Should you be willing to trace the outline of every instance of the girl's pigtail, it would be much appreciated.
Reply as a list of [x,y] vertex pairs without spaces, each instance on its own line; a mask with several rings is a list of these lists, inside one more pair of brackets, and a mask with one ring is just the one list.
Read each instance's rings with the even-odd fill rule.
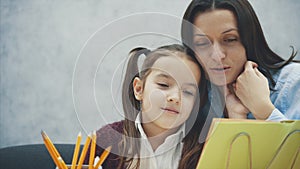
[[[140,135],[135,126],[135,120],[141,108],[140,105],[140,101],[136,100],[134,96],[133,83],[135,77],[140,77],[140,71],[138,65],[138,61],[140,57],[143,54],[147,56],[150,51],[149,49],[139,47],[134,49],[129,52],[129,58],[125,75],[123,83],[122,92],[122,100],[125,117],[123,130],[124,132],[123,138],[119,145],[119,149],[121,153],[120,162],[118,168],[124,168],[124,166],[129,166],[133,165],[133,159],[134,155],[139,155],[140,143],[139,145],[138,139]],[[139,168],[139,157],[138,161],[134,167],[135,168]]]
[[125,75],[123,83],[122,94],[123,109],[125,112],[125,117],[130,120],[135,120],[137,114],[133,113],[133,108],[138,111],[140,110],[140,106],[139,101],[136,100],[134,96],[133,85],[133,81],[135,77],[140,77],[140,73],[138,65],[138,61],[140,56],[142,56],[142,54],[146,55],[151,51],[145,48],[139,47],[135,48],[129,52],[129,58]]

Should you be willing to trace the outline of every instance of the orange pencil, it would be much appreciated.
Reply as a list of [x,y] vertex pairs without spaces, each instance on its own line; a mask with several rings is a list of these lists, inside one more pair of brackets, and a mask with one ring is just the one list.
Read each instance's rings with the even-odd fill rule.
[[76,167],[77,162],[78,158],[79,149],[80,149],[81,138],[82,136],[80,131],[79,134],[78,134],[74,150],[72,162],[71,169],[75,169]]
[[48,143],[44,141],[44,143],[48,151],[56,166],[61,169],[62,167],[60,163],[57,158],[57,157],[51,148],[48,144]]
[[82,167],[83,162],[85,158],[88,148],[90,144],[91,138],[91,134],[89,134],[86,140],[85,144],[81,153],[77,168],[77,169],[81,169]]
[[54,145],[46,133],[42,130],[41,133],[46,147],[50,155],[54,162],[58,167],[59,168],[63,168],[67,167],[63,160],[64,159],[61,159],[63,163],[61,163],[58,159],[58,158],[62,158],[61,157]]
[[57,150],[48,136],[44,131],[41,131],[42,136],[44,140],[45,141],[46,141],[53,151],[58,158],[59,154]]
[[95,166],[95,169],[98,169],[103,163],[105,161],[111,150],[112,146],[109,146],[109,147],[105,149],[103,153],[101,154],[100,159]]
[[60,163],[62,167],[62,169],[68,169],[65,163],[61,157],[59,157],[57,158]]
[[44,131],[41,131],[42,136],[44,141],[44,143],[51,157],[58,168],[61,168],[59,169],[63,168],[63,167],[58,159],[59,156],[58,152],[54,146],[52,148],[53,143],[51,146],[51,141]]
[[89,169],[93,169],[95,154],[96,144],[96,131],[93,131],[92,136],[92,141],[90,149],[89,164]]

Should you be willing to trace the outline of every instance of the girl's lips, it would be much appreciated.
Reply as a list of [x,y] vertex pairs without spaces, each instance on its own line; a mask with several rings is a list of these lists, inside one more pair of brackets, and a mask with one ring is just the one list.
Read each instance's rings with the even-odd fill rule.
[[179,113],[176,109],[170,108],[162,108],[162,110],[170,112],[170,113],[179,114]]

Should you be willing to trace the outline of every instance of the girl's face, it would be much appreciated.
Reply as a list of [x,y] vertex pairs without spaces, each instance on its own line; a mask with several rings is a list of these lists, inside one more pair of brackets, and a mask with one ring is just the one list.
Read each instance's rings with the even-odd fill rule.
[[158,59],[151,68],[150,72],[145,81],[141,81],[139,78],[135,78],[134,83],[135,98],[142,102],[142,121],[143,125],[151,126],[151,129],[161,132],[169,129],[173,129],[178,127],[186,121],[190,115],[194,105],[198,90],[198,84],[200,80],[201,73],[197,64],[187,59],[188,56],[179,57],[177,56],[166,56]]
[[194,21],[194,25],[199,29],[194,29],[194,35],[193,42],[196,55],[198,60],[205,69],[206,75],[209,80],[216,85],[222,86],[234,82],[238,76],[243,70],[244,65],[247,60],[245,49],[241,42],[240,37],[238,31],[236,18],[232,12],[228,10],[213,10],[201,14],[196,17]]

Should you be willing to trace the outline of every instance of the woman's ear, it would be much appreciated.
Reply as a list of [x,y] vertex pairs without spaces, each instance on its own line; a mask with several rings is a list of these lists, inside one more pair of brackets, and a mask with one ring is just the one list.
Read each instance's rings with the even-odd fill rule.
[[143,83],[141,79],[137,77],[136,76],[133,82],[133,86],[135,98],[140,101],[141,101],[143,97],[142,98],[143,94]]

